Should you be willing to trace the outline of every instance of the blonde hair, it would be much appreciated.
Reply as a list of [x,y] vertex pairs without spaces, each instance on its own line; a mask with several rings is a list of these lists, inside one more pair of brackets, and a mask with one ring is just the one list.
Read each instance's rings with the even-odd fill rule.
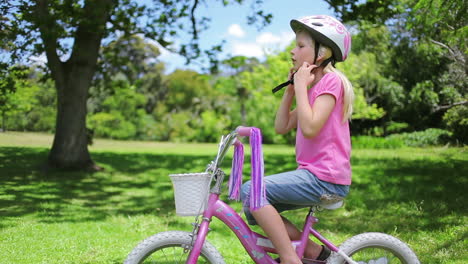
[[[335,68],[330,61],[326,66],[325,64],[324,72],[327,73],[333,72],[337,74],[341,80],[343,84],[344,89],[343,112],[343,122],[350,120],[352,115],[353,109],[353,104],[355,96],[353,88],[351,83],[349,80],[342,72]],[[321,56],[325,60],[332,56],[332,52],[330,48],[321,44],[319,49],[318,56]]]

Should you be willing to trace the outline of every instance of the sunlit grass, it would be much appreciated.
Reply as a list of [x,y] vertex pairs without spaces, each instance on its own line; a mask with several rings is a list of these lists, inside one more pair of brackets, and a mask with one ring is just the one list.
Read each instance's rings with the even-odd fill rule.
[[[42,172],[40,164],[46,159],[52,137],[48,135],[0,133],[0,263],[120,263],[138,242],[155,233],[167,230],[191,230],[192,217],[181,218],[175,215],[172,186],[167,175],[171,173],[194,172],[203,171],[216,152],[216,144],[182,144],[97,140],[90,149],[93,159],[106,170],[98,173],[81,172]],[[468,181],[468,155],[465,148],[406,148],[387,150],[358,149],[353,151],[353,186],[343,209],[318,213],[321,222],[316,226],[324,235],[338,244],[355,234],[367,231],[380,231],[394,235],[407,242],[416,251],[422,263],[466,263],[468,256],[466,252],[468,231],[467,224],[466,189]],[[252,263],[231,231],[225,229],[219,221],[214,220],[208,240],[214,244],[225,258],[227,263]],[[265,166],[267,174],[296,168],[293,147],[277,146],[265,146]],[[302,222],[306,212],[302,210],[285,213],[296,223]],[[229,202],[237,210],[241,210],[238,202]],[[225,160],[224,168],[229,168],[230,157]],[[246,158],[245,175],[246,180],[249,167]]]

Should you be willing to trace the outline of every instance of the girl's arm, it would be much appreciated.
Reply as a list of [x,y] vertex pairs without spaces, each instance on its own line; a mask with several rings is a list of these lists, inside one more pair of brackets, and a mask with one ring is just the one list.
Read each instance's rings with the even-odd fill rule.
[[297,113],[296,109],[290,111],[291,106],[294,95],[294,90],[288,88],[284,94],[280,105],[278,110],[276,114],[275,123],[275,129],[276,133],[280,134],[284,134],[288,132],[297,126]]
[[[275,129],[276,133],[280,134],[284,134],[288,132],[297,126],[297,113],[295,109],[291,111],[291,107],[295,92],[294,91],[294,86],[289,84],[282,98],[280,105],[276,114],[275,123]],[[291,78],[291,71],[288,79]]]
[[329,94],[324,94],[317,97],[312,107],[307,96],[307,86],[311,84],[315,79],[315,75],[311,71],[317,66],[306,64],[304,64],[295,75],[294,84],[295,82],[296,104],[297,118],[299,121],[300,128],[305,138],[314,138],[320,131],[328,119],[336,103],[335,97]]

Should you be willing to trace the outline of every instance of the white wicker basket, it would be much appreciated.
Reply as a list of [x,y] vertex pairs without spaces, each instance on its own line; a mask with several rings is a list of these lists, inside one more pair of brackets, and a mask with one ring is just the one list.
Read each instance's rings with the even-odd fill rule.
[[211,175],[205,172],[203,173],[169,174],[172,181],[174,188],[174,194],[176,210],[176,214],[180,216],[195,216],[201,214],[205,210],[207,203],[208,196],[210,185]]

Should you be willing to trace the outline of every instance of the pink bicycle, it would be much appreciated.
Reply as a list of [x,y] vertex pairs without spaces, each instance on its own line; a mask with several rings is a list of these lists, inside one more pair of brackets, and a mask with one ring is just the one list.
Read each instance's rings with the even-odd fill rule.
[[[227,227],[233,231],[254,263],[261,264],[274,264],[278,263],[270,253],[275,254],[276,250],[268,238],[251,230],[247,224],[236,211],[220,199],[221,189],[225,175],[219,167],[230,146],[239,143],[238,137],[250,136],[252,128],[246,127],[241,127],[221,138],[217,156],[209,165],[205,173],[199,174],[186,174],[177,176],[200,177],[207,176],[209,184],[201,184],[208,188],[204,188],[189,182],[188,188],[196,189],[198,193],[205,193],[208,197],[202,200],[201,205],[189,206],[184,209],[201,208],[201,216],[196,209],[194,213],[187,213],[197,215],[192,232],[178,231],[167,231],[156,234],[146,239],[137,245],[128,256],[124,264],[151,263],[167,264],[172,263],[182,263],[191,264],[200,263],[225,264],[224,259],[212,244],[206,240],[212,218],[215,217],[222,221]],[[324,263],[341,264],[345,263],[360,264],[395,264],[399,263],[406,264],[420,264],[419,260],[413,251],[402,241],[392,236],[382,233],[363,233],[352,237],[338,247],[325,238],[317,231],[313,227],[318,220],[314,215],[315,210],[322,208],[333,210],[342,206],[343,201],[336,197],[322,197],[322,203],[311,206],[304,223],[301,239],[292,242],[299,257],[303,257],[306,244],[310,234],[331,249],[332,254],[326,262],[313,260],[303,259],[303,263],[315,264]],[[176,212],[178,205],[176,196]]]

